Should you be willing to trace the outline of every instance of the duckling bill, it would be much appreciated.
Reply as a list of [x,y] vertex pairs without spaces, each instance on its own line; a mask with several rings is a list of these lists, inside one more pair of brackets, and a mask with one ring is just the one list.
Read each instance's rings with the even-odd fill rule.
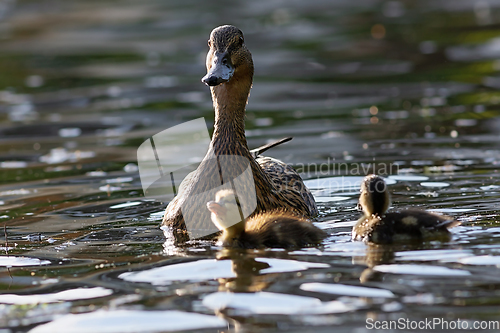
[[376,175],[369,175],[363,181],[361,185],[361,192],[359,202],[364,214],[353,228],[352,233],[352,239],[375,243],[386,244],[401,241],[415,240],[420,241],[427,239],[450,239],[450,234],[448,229],[461,223],[450,217],[436,214],[414,209],[410,209],[392,212],[386,212],[390,205],[390,196],[387,190],[387,186],[383,179]]
[[242,215],[239,201],[232,190],[222,190],[216,193],[216,200],[207,203],[207,207],[211,214],[212,222],[223,232],[219,239],[223,246],[229,247],[246,248],[274,247],[281,248],[298,248],[320,243],[327,235],[324,231],[313,225],[310,221],[286,211],[277,209],[267,212],[263,212],[244,219]]

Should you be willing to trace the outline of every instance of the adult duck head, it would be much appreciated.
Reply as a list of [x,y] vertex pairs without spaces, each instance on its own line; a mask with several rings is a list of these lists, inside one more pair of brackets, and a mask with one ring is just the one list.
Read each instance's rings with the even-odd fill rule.
[[254,68],[251,54],[244,42],[244,37],[242,32],[238,28],[229,25],[225,25],[216,28],[212,31],[208,43],[210,49],[207,55],[206,61],[207,73],[201,80],[209,86],[214,87],[230,81],[234,76],[236,81],[245,81],[251,85]]
[[227,135],[229,130],[246,145],[246,140],[244,134],[244,115],[247,102],[253,79],[254,68],[251,54],[245,44],[243,33],[236,27],[229,25],[226,25],[215,28],[212,32],[208,41],[209,50],[206,60],[207,74],[202,78],[202,82],[210,86],[215,112],[215,121],[214,136],[222,135],[221,130]]

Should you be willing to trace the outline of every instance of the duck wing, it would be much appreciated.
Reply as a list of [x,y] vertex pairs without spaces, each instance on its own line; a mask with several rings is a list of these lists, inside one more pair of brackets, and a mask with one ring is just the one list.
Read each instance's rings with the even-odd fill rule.
[[286,137],[270,143],[269,143],[259,147],[249,151],[254,158],[256,158],[261,154],[270,149],[281,144],[291,141],[294,138],[292,137]]
[[318,215],[318,210],[313,196],[309,190],[305,185],[300,175],[289,165],[279,160],[270,157],[258,156],[256,161],[268,177],[275,190],[285,197],[294,206],[299,207],[305,203],[309,211],[309,215],[313,217]]

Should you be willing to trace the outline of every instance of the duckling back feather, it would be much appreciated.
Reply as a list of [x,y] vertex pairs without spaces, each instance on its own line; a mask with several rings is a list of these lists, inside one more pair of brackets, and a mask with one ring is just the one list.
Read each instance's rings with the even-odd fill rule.
[[264,212],[249,218],[246,222],[245,230],[238,238],[231,240],[222,239],[222,242],[234,247],[250,248],[265,247],[294,248],[298,248],[313,244],[319,244],[327,235],[324,231],[316,227],[308,220],[293,215],[283,211],[274,211],[272,212]]

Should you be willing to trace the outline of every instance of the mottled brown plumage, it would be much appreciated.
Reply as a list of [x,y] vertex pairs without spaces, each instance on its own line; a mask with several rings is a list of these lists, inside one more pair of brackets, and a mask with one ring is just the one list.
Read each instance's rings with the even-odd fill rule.
[[386,184],[381,177],[374,175],[368,175],[361,184],[361,191],[359,203],[363,210],[364,214],[353,228],[352,233],[352,239],[381,244],[413,240],[420,241],[427,239],[440,239],[447,240],[450,236],[448,229],[459,224],[459,222],[450,217],[435,214],[420,210],[410,209],[392,212],[386,212],[390,204],[390,198]]
[[319,244],[327,235],[324,231],[316,227],[308,220],[281,209],[277,209],[270,211],[256,214],[247,219],[241,219],[240,204],[232,190],[221,190],[216,195],[216,200],[207,203],[207,207],[211,214],[211,218],[213,222],[223,233],[218,239],[225,247],[250,248],[272,247],[285,248],[298,248],[313,244]]
[[[298,174],[294,169],[280,161],[261,157],[254,158],[247,145],[244,128],[245,109],[252,84],[254,67],[251,55],[244,43],[242,31],[232,26],[222,26],[213,30],[210,36],[206,65],[208,74],[201,80],[210,86],[215,112],[215,120],[214,131],[208,152],[198,168],[189,178],[189,182],[182,184],[178,194],[168,205],[163,220],[164,225],[172,227],[174,234],[182,234],[185,230],[183,212],[198,217],[201,225],[211,218],[203,205],[189,205],[189,198],[199,194],[200,202],[213,200],[214,192],[208,191],[220,186],[220,168],[213,158],[228,155],[244,157],[232,162],[231,167],[223,170],[227,179],[237,177],[250,165],[253,176],[257,198],[257,206],[255,213],[282,207],[299,215],[310,217],[317,215],[317,209],[313,197]],[[246,183],[245,188],[253,186],[250,181]]]

